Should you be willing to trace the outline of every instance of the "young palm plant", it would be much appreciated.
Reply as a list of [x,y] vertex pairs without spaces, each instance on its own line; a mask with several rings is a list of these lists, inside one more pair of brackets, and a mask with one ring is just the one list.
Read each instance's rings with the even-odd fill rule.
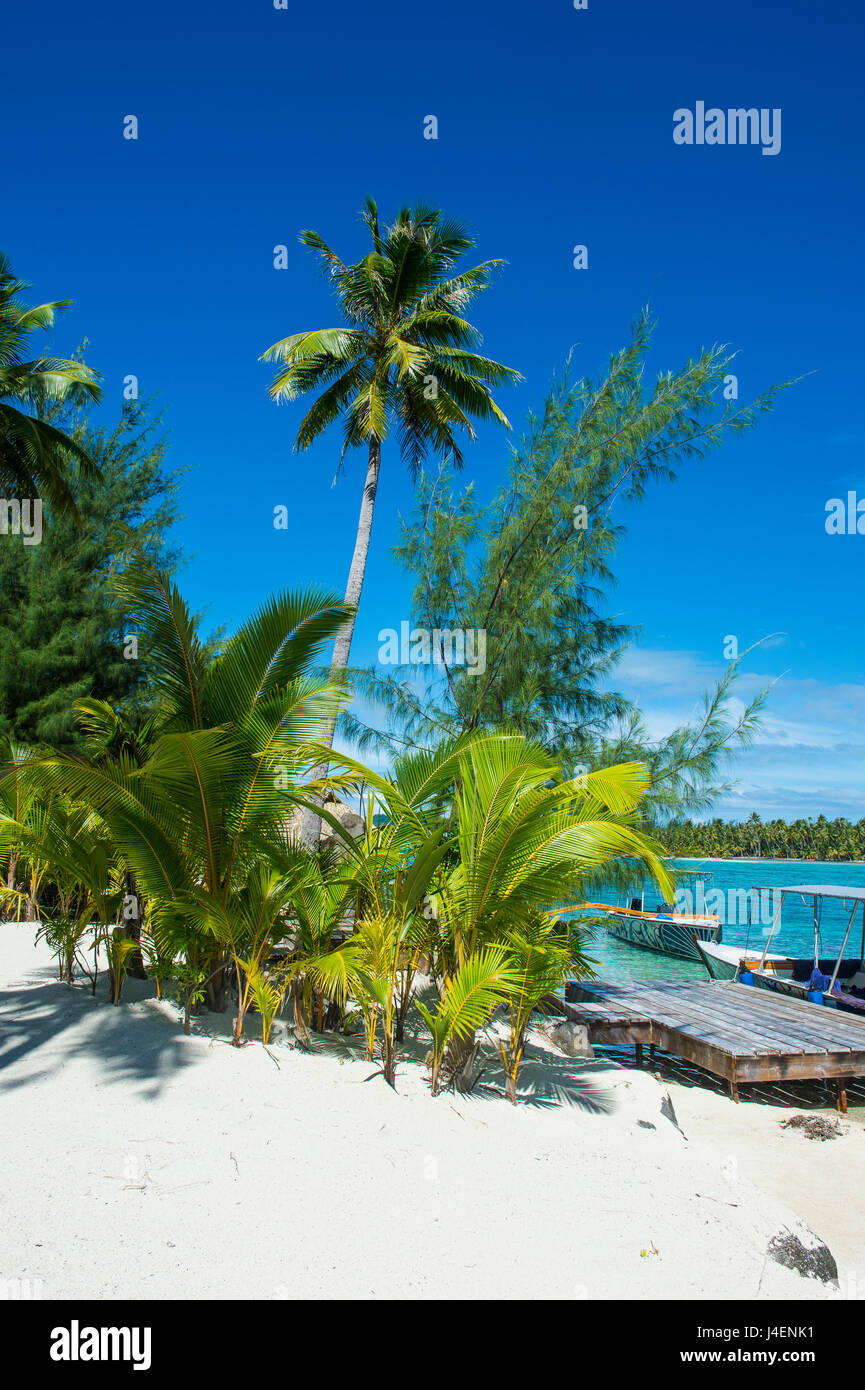
[[506,1096],[512,1103],[516,1103],[518,1074],[523,1060],[529,1024],[534,1011],[544,1011],[549,997],[562,987],[569,977],[590,978],[593,974],[593,962],[585,955],[582,934],[575,925],[554,921],[550,914],[538,913],[524,928],[506,932],[505,943],[515,976],[515,985],[507,1000],[509,1029],[507,1040],[499,1042],[506,1082]]
[[[529,744],[521,735],[476,736],[461,755],[454,802],[458,861],[438,889],[440,972],[446,987],[476,954],[492,943],[505,943],[518,969],[521,952],[514,947],[518,937],[536,929],[538,913],[548,911],[576,896],[609,864],[621,859],[637,860],[667,894],[673,884],[661,861],[662,847],[635,828],[636,811],[649,785],[645,768],[638,764],[625,764],[569,779],[560,779],[556,766],[540,747]],[[470,1033],[449,1043],[449,1067],[458,1087],[471,1084],[475,1035]]]
[[511,998],[518,985],[518,977],[510,962],[508,948],[503,944],[492,944],[473,952],[455,974],[446,980],[439,1003],[434,1013],[418,999],[417,1006],[429,1027],[433,1042],[431,1065],[431,1092],[434,1097],[439,1089],[442,1067],[448,1049],[457,1044],[463,1048],[456,1067],[451,1070],[452,1080],[470,1084],[478,1047],[475,1041],[476,1032],[484,1026],[503,1001]]
[[550,757],[519,735],[466,733],[431,750],[417,750],[397,760],[390,780],[341,755],[343,773],[329,777],[330,786],[348,789],[366,785],[384,814],[378,825],[369,811],[367,836],[355,844],[326,809],[321,814],[345,841],[364,891],[357,932],[344,949],[341,970],[348,989],[366,991],[368,1024],[381,1017],[387,1026],[383,1041],[386,1072],[391,1080],[396,997],[408,998],[422,954],[441,993],[436,1008],[419,1007],[433,1036],[433,1089],[445,1078],[464,1090],[473,1086],[478,1032],[505,1001],[511,1006],[511,1041],[503,1058],[513,1099],[529,1014],[568,972],[589,969],[577,935],[568,940],[566,959],[562,935],[541,927],[541,916],[577,896],[609,866],[621,860],[638,861],[667,895],[673,887],[661,860],[662,848],[635,827],[636,812],[647,787],[646,769],[635,763],[562,780]]
[[[29,901],[37,903],[40,923],[36,938],[45,940],[59,961],[60,978],[71,985],[78,965],[95,982],[100,948],[107,954],[113,1004],[119,1002],[128,956],[124,943],[113,935],[110,923],[121,899],[114,849],[102,821],[86,807],[55,794],[42,798],[30,796],[19,821],[0,809],[0,851],[12,844],[28,867],[30,879]],[[0,899],[11,903],[26,896],[17,890],[0,888]],[[35,765],[31,758],[20,764],[22,782]],[[92,970],[82,954],[86,948],[94,951]]]
[[344,944],[308,963],[307,969],[320,990],[342,1004],[352,995],[359,1005],[365,1024],[368,1057],[372,1060],[379,1039],[383,1077],[393,1087],[397,1058],[422,956],[427,947],[428,927],[422,911],[425,889],[442,855],[441,832],[417,836],[414,851],[409,859],[388,840],[388,834],[377,832],[357,847],[356,882],[363,908],[352,936]]
[[317,592],[286,593],[271,599],[238,630],[216,658],[209,654],[198,636],[196,623],[170,578],[138,559],[122,574],[121,587],[153,690],[160,699],[160,735],[143,762],[122,746],[109,760],[56,752],[36,760],[25,769],[43,795],[64,795],[97,815],[147,901],[151,932],[165,955],[182,955],[191,997],[204,994],[213,1008],[222,1009],[232,973],[241,985],[234,1041],[239,1041],[248,997],[241,982],[244,962],[254,970],[281,929],[287,899],[280,883],[268,877],[268,853],[290,812],[298,784],[321,752],[313,739],[322,722],[339,703],[338,691],[312,672],[347,613],[335,596]]
[[[152,713],[134,721],[117,711],[106,701],[87,697],[73,701],[85,750],[96,765],[103,766],[125,753],[138,767],[143,766],[156,744],[160,729],[159,714]],[[141,922],[144,902],[129,865],[123,865],[121,869],[124,889],[122,910],[124,923],[118,934],[134,944],[124,955],[127,973],[139,979],[148,978],[141,947]],[[160,962],[151,942],[150,953],[156,968],[155,978],[159,981]]]
[[[3,826],[0,866],[5,866],[0,877],[0,886],[5,876],[6,906],[15,909],[16,919],[20,920],[22,913],[29,921],[35,917],[36,895],[36,863],[29,863],[24,855],[20,835],[15,833],[14,826],[26,827],[38,808],[36,792],[20,774],[21,768],[36,756],[34,751],[5,736],[0,738],[0,766],[6,774],[0,781],[0,822]],[[29,892],[18,891],[19,874],[29,879]]]
[[[430,751],[415,752],[397,761],[391,782],[344,758],[345,777],[331,780],[345,786],[362,775],[388,814],[380,832],[412,867],[414,891],[427,895],[434,911],[424,919],[424,947],[441,996],[437,1007],[420,1009],[433,1035],[433,1077],[436,1090],[443,1076],[462,1090],[473,1086],[478,1031],[506,1000],[511,1008],[511,1040],[504,1057],[509,1090],[513,1099],[529,1014],[568,972],[588,969],[579,938],[570,939],[565,957],[561,933],[543,938],[540,916],[581,895],[603,870],[621,860],[638,861],[667,895],[673,887],[661,860],[662,848],[635,827],[637,811],[648,785],[646,769],[630,763],[563,780],[550,756],[517,734],[465,734]],[[368,844],[355,849],[368,860],[366,872],[390,885],[393,866],[377,864]],[[425,855],[425,846],[435,846],[435,856]]]
[[[380,472],[382,444],[392,429],[397,429],[402,456],[414,479],[428,448],[462,466],[458,435],[474,438],[472,417],[511,426],[492,396],[492,388],[521,379],[518,372],[478,353],[480,333],[463,315],[471,300],[488,286],[500,261],[490,260],[472,268],[457,271],[458,260],[476,245],[463,224],[426,205],[401,209],[393,223],[381,229],[376,203],[368,197],[362,213],[373,247],[358,263],[346,264],[316,231],[302,231],[299,240],[316,255],[333,286],[345,323],[339,327],[294,333],[269,347],[260,360],[281,363],[269,392],[280,403],[317,390],[321,392],[300,423],[294,448],[305,451],[330,425],[340,420],[344,429],[341,465],[349,448],[366,445],[368,458],[357,531],[345,599],[353,611],[339,632],[333,652],[333,672],[343,672],[348,664],[356,612],[363,586]],[[320,822],[312,811],[304,824],[304,833],[317,843]],[[323,732],[322,743],[332,746],[333,725]]]
[[[453,745],[444,745],[438,751],[418,750],[397,760],[390,780],[347,757],[339,759],[346,772],[328,780],[337,789],[371,788],[366,817],[366,833],[356,841],[326,808],[320,812],[342,843],[346,866],[350,874],[356,918],[354,933],[344,945],[321,956],[309,966],[319,988],[341,1002],[351,995],[359,1004],[366,1027],[368,1057],[372,1059],[379,1039],[383,1076],[393,1086],[398,1053],[421,962],[430,953],[430,925],[426,910],[430,888],[449,849],[448,829],[441,816],[442,795],[455,768]],[[373,813],[376,805],[385,812],[380,824]]]
[[308,1044],[310,1026],[320,1032],[330,1023],[335,1008],[340,1018],[346,996],[345,979],[322,984],[323,976],[327,978],[327,959],[335,949],[337,934],[343,934],[355,897],[352,875],[338,851],[327,849],[312,857],[292,842],[271,847],[271,862],[277,864],[289,888],[291,923],[288,954],[282,974],[285,987],[291,989],[295,1037],[304,1047]]

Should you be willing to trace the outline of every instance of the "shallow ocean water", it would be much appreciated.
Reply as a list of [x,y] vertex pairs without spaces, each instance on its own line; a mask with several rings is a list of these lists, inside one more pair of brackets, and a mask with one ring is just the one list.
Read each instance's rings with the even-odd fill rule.
[[[706,870],[714,875],[713,888],[724,893],[723,941],[735,945],[748,945],[763,948],[772,915],[771,894],[753,895],[750,890],[798,884],[831,884],[865,888],[865,864],[810,861],[676,859],[673,864],[681,870]],[[586,953],[597,961],[596,974],[601,980],[706,979],[706,972],[700,964],[679,960],[622,943],[596,931]],[[781,921],[769,949],[797,956],[811,956],[813,949],[812,902],[789,896],[785,901]],[[821,956],[835,955],[842,944],[848,916],[840,902],[828,901],[823,905],[819,939]],[[859,955],[862,929],[861,907],[854,921],[846,953],[848,957]],[[654,907],[659,896],[649,881],[645,884],[646,908]],[[753,919],[749,927],[742,889],[748,891]],[[710,898],[706,910],[716,907]],[[607,900],[616,903],[615,891]]]

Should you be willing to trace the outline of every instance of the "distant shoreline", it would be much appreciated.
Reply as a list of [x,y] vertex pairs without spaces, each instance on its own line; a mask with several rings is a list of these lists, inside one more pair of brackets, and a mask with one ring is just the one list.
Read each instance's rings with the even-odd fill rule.
[[828,867],[847,865],[857,867],[865,867],[865,860],[851,860],[841,859],[829,861],[808,858],[792,859],[773,857],[756,858],[741,856],[679,855],[672,855],[672,859],[694,862],[732,863],[751,864],[803,864],[822,865]]

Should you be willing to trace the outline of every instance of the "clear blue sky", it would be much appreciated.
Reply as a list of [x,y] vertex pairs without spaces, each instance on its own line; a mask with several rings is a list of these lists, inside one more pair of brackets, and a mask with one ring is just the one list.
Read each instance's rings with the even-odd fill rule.
[[[303,407],[273,406],[259,353],[284,334],[337,321],[327,290],[295,236],[311,225],[350,257],[364,246],[356,212],[368,191],[386,214],[418,197],[467,218],[478,236],[478,257],[503,256],[510,264],[473,313],[491,355],[520,369],[526,381],[501,399],[518,426],[574,343],[577,368],[597,373],[646,300],[659,318],[654,368],[673,366],[712,341],[738,347],[741,394],[810,372],[755,432],[660,488],[631,516],[610,607],[643,627],[620,680],[661,730],[690,711],[699,692],[722,668],[723,637],[736,633],[742,645],[773,631],[787,637],[751,661],[744,691],[785,670],[762,741],[736,765],[741,791],[722,805],[723,814],[865,814],[865,690],[862,655],[865,536],[826,536],[825,501],[865,487],[862,459],[863,15],[855,0],[730,0],[723,6],[595,0],[578,12],[570,0],[348,4],[273,6],[272,0],[72,5],[52,0],[6,13],[0,113],[8,172],[1,242],[37,297],[75,299],[53,342],[64,353],[87,334],[91,361],[105,376],[108,415],[117,410],[126,373],[168,402],[175,464],[197,463],[186,484],[179,538],[189,558],[183,582],[192,605],[231,625],[275,587],[319,581],[343,589],[360,500],[360,454],[334,489],[337,437],[298,457],[290,446]],[[388,449],[354,659],[374,660],[378,631],[407,617],[408,584],[389,558],[398,516],[412,501],[395,449]],[[675,146],[673,110],[706,106],[782,108],[782,152],[770,158],[754,147]],[[506,438],[489,429],[471,449],[466,470],[489,493],[506,461]],[[288,534],[272,528],[273,505],[287,503],[295,522]],[[589,246],[589,270],[572,269],[574,244]],[[438,115],[439,140],[423,140],[423,117]],[[139,140],[121,138],[125,115],[139,117]],[[289,269],[273,269],[275,244],[289,245]]]

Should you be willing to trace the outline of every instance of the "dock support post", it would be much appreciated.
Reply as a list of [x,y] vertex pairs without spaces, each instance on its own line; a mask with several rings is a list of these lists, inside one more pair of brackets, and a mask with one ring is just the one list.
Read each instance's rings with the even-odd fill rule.
[[739,1092],[738,1083],[735,1078],[731,1078],[729,1082],[730,1096],[734,1103],[739,1103]]
[[643,1049],[641,1043],[635,1043],[635,1062],[637,1067],[642,1067],[642,1055]]
[[846,1078],[836,1078],[835,1082],[836,1092],[836,1105],[841,1114],[847,1114],[847,1103]]

